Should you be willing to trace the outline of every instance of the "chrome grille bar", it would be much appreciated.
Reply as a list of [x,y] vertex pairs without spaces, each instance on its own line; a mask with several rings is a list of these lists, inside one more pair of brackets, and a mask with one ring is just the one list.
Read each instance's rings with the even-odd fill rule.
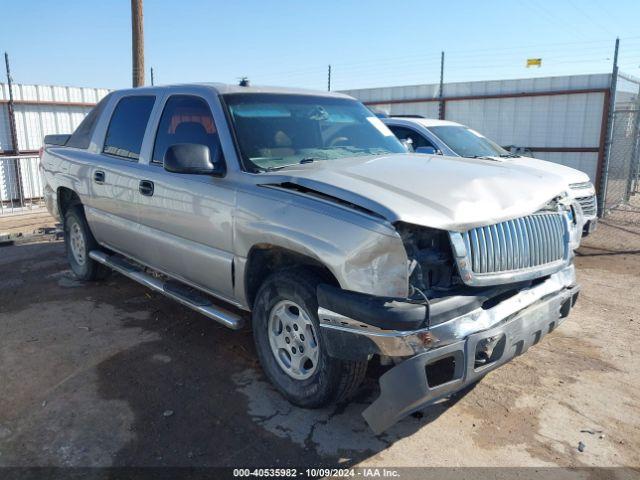
[[539,213],[516,219],[506,221],[493,225],[474,228],[461,234],[466,248],[470,269],[475,274],[487,274],[534,269],[563,260],[566,255],[565,238],[565,221],[561,213]]

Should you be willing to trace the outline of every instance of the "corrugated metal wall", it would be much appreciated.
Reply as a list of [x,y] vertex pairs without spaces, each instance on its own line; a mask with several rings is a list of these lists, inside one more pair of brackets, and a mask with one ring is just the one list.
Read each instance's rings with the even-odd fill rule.
[[[72,133],[92,107],[96,103],[110,91],[106,89],[35,85],[17,85],[13,84],[14,107],[18,147],[21,152],[37,151],[42,145],[42,139],[46,134]],[[21,160],[21,181],[24,198],[33,198],[42,196],[42,189],[38,175],[38,158]],[[9,98],[8,85],[0,83],[0,154],[14,151],[11,141],[7,102]],[[0,198],[7,200],[17,196],[17,173],[12,161],[0,161]]]
[[[605,96],[604,90],[609,88],[610,74],[595,74],[558,77],[495,81],[452,83],[444,85],[444,97],[450,99],[446,102],[445,119],[454,121],[470,126],[504,146],[514,145],[527,148],[543,148],[547,150],[580,148],[594,150],[585,152],[533,151],[535,157],[567,165],[585,171],[594,182],[597,174],[598,154]],[[393,115],[408,114],[418,114],[430,118],[438,117],[438,88],[436,84],[344,91],[375,108]],[[583,93],[556,95],[539,95],[545,92],[569,91],[600,90]],[[508,98],[491,98],[491,96],[518,95]]]
[[[18,146],[21,151],[37,150],[41,147],[42,139],[46,134],[70,133],[74,130],[94,104],[108,93],[108,89],[34,85],[19,85],[13,85]],[[11,142],[6,103],[0,103],[0,152],[13,150]],[[0,102],[9,100],[8,86],[0,83]]]

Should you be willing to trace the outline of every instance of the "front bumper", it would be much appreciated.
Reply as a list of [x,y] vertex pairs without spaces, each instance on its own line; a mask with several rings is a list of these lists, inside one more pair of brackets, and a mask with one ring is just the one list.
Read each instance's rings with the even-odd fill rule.
[[349,358],[349,348],[360,354],[367,352],[399,358],[399,363],[380,377],[380,397],[364,411],[363,415],[374,432],[379,433],[387,429],[401,418],[461,389],[479,380],[482,376],[525,351],[562,322],[576,301],[579,289],[575,282],[575,268],[571,265],[540,283],[523,290],[501,302],[476,309],[445,321],[431,327],[410,331],[394,331],[372,328],[357,321],[332,312],[320,306],[319,315],[323,338],[331,355]]

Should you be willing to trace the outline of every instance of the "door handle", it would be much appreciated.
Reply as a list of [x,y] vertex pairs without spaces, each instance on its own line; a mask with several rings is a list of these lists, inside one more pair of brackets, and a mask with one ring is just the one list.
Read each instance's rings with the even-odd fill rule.
[[152,181],[148,180],[141,180],[139,183],[139,192],[143,195],[148,196],[152,196],[154,192],[154,184]]
[[95,183],[99,184],[103,184],[105,180],[105,173],[102,171],[98,171],[95,171],[93,177]]

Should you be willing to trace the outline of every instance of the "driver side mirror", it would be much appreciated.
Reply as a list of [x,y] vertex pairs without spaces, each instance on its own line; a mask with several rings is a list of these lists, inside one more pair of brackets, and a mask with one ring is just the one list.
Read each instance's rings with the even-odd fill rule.
[[212,157],[211,149],[206,145],[190,143],[173,144],[168,148],[163,159],[163,166],[166,171],[174,173],[222,176],[225,172],[222,160],[220,149],[216,149]]

